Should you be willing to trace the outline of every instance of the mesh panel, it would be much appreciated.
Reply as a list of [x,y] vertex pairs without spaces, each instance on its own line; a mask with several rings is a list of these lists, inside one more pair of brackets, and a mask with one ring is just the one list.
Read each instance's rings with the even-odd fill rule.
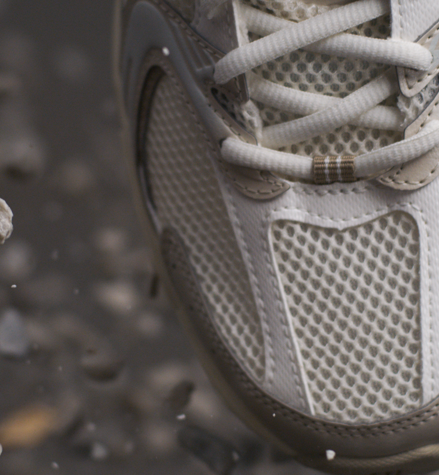
[[208,156],[212,152],[204,135],[174,83],[166,76],[157,88],[150,114],[147,148],[149,180],[160,221],[173,227],[183,239],[190,254],[190,260],[200,280],[200,286],[213,311],[216,325],[240,361],[258,378],[263,376],[265,363],[262,331],[242,258],[234,237],[234,233],[216,180],[215,173]]
[[406,124],[410,124],[416,120],[432,102],[437,96],[439,92],[439,74],[418,94],[411,98],[406,98],[405,96],[401,95],[398,102],[399,106],[406,118]]
[[[323,94],[343,98],[360,88],[384,73],[387,67],[358,59],[342,58],[303,50],[299,50],[255,68],[254,72],[265,79],[284,86],[307,92]],[[346,125],[328,134],[286,147],[278,149],[301,155],[313,157],[317,155],[360,155],[402,140],[403,135],[399,132],[376,130]],[[328,6],[306,4],[299,1],[245,0],[245,2],[264,11],[296,22],[304,20],[329,10]],[[385,39],[390,36],[390,17],[382,17],[349,30],[348,33],[371,37]],[[264,125],[268,126],[299,118],[292,114],[258,103]],[[386,104],[396,106],[396,95]],[[250,40],[259,38],[251,33]]]
[[351,422],[374,421],[409,412],[420,406],[422,399],[419,288],[420,284],[419,239],[417,224],[410,215],[398,211],[363,225],[343,231],[329,229],[288,221],[276,221],[272,227],[273,249],[280,277],[302,358],[316,414],[332,420]]
[[300,1],[288,0],[284,1],[274,0],[244,0],[244,2],[265,12],[270,13],[282,18],[294,21],[302,21],[315,16],[318,14],[328,11],[331,7],[320,5],[310,5]]

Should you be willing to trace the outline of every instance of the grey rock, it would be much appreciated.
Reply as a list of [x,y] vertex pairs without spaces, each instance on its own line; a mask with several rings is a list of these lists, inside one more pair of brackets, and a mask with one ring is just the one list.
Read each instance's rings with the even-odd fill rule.
[[30,347],[30,343],[22,317],[15,309],[7,309],[4,313],[0,321],[0,353],[5,356],[16,358],[23,358],[28,354]]

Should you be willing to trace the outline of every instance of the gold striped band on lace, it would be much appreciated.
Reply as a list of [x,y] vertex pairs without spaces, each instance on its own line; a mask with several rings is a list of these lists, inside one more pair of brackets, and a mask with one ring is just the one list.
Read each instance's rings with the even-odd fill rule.
[[314,180],[316,184],[328,184],[338,182],[352,182],[357,180],[354,174],[355,170],[354,162],[355,158],[354,156],[329,156],[325,157],[314,157]]

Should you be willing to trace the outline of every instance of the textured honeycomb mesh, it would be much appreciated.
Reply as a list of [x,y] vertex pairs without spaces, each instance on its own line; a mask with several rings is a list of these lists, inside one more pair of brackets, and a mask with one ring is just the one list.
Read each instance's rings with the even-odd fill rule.
[[286,0],[282,1],[276,0],[244,0],[244,3],[248,4],[261,10],[268,13],[271,13],[279,17],[289,20],[299,22],[308,19],[324,12],[328,11],[331,7],[323,5],[318,5],[308,4],[302,1]]
[[405,116],[406,125],[412,124],[437,97],[439,93],[439,75],[437,75],[424,89],[412,98],[406,98],[405,96],[401,95],[398,102],[400,108]]
[[418,408],[422,401],[421,376],[419,235],[417,224],[409,214],[397,211],[360,226],[341,231],[284,220],[272,223],[272,238],[274,255],[302,359],[316,415],[333,420],[351,422],[380,420]]
[[213,312],[216,326],[238,358],[253,375],[259,378],[263,376],[265,363],[262,331],[243,262],[221,194],[209,156],[213,152],[203,132],[181,94],[170,78],[165,77],[157,87],[150,113],[150,117],[146,148],[148,160],[148,176],[158,216],[162,224],[173,227],[183,239],[192,265],[199,278],[202,291]]
[[[256,74],[277,84],[303,91],[343,98],[375,79],[384,73],[387,67],[379,64],[374,64],[364,60],[338,57],[303,50],[299,50],[264,64],[254,70]],[[278,149],[296,154],[313,157],[319,155],[360,155],[402,140],[402,133],[398,132],[364,128],[347,125],[328,134]],[[306,4],[300,1],[254,0],[243,0],[248,4],[274,15],[296,22],[304,20],[326,11],[331,7],[320,5]],[[387,15],[349,30],[348,33],[370,37],[385,39],[390,36],[390,19]],[[258,103],[264,127],[299,118],[292,114]],[[396,106],[396,95],[389,100],[386,105]],[[258,36],[251,34],[249,40],[257,40]]]

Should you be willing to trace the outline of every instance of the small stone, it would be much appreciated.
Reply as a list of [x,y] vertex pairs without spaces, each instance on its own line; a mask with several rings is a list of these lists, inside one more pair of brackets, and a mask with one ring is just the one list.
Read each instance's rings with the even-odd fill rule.
[[100,283],[95,286],[95,294],[98,302],[109,310],[119,314],[127,314],[136,309],[140,306],[141,299],[139,294],[133,283],[124,281],[118,282]]
[[178,435],[178,441],[181,447],[193,455],[198,459],[203,462],[217,475],[230,475],[236,466],[239,460],[239,455],[235,448],[229,443],[221,438],[217,437],[198,427],[192,426],[188,426],[179,430]]
[[183,381],[189,379],[191,372],[189,367],[178,362],[171,361],[157,366],[148,371],[148,377],[147,377],[150,389],[159,396],[164,399],[169,395],[173,388]]
[[98,442],[94,442],[92,445],[90,455],[93,460],[98,461],[103,461],[107,459],[109,457],[110,453],[108,447],[102,443]]
[[327,450],[326,453],[326,457],[328,461],[330,461],[334,460],[336,456],[336,452],[332,450]]
[[116,356],[110,348],[102,346],[98,342],[98,344],[91,346],[86,349],[85,353],[81,359],[81,366],[87,375],[94,380],[103,381],[107,381],[115,379],[118,375],[123,365],[121,360]]
[[192,393],[194,392],[195,386],[194,382],[188,381],[182,381],[175,386],[165,400],[164,405],[165,411],[170,413],[175,416],[182,413],[187,406],[190,402]]
[[4,313],[0,321],[0,353],[5,356],[16,358],[23,358],[28,354],[30,347],[30,342],[21,315],[14,309],[7,309]]
[[15,178],[21,178],[23,179],[36,176],[42,172],[45,163],[47,159],[47,154],[45,146],[40,138],[35,133],[30,133],[26,135],[17,135],[14,137],[0,137],[2,145],[0,152],[0,168],[9,175]]

